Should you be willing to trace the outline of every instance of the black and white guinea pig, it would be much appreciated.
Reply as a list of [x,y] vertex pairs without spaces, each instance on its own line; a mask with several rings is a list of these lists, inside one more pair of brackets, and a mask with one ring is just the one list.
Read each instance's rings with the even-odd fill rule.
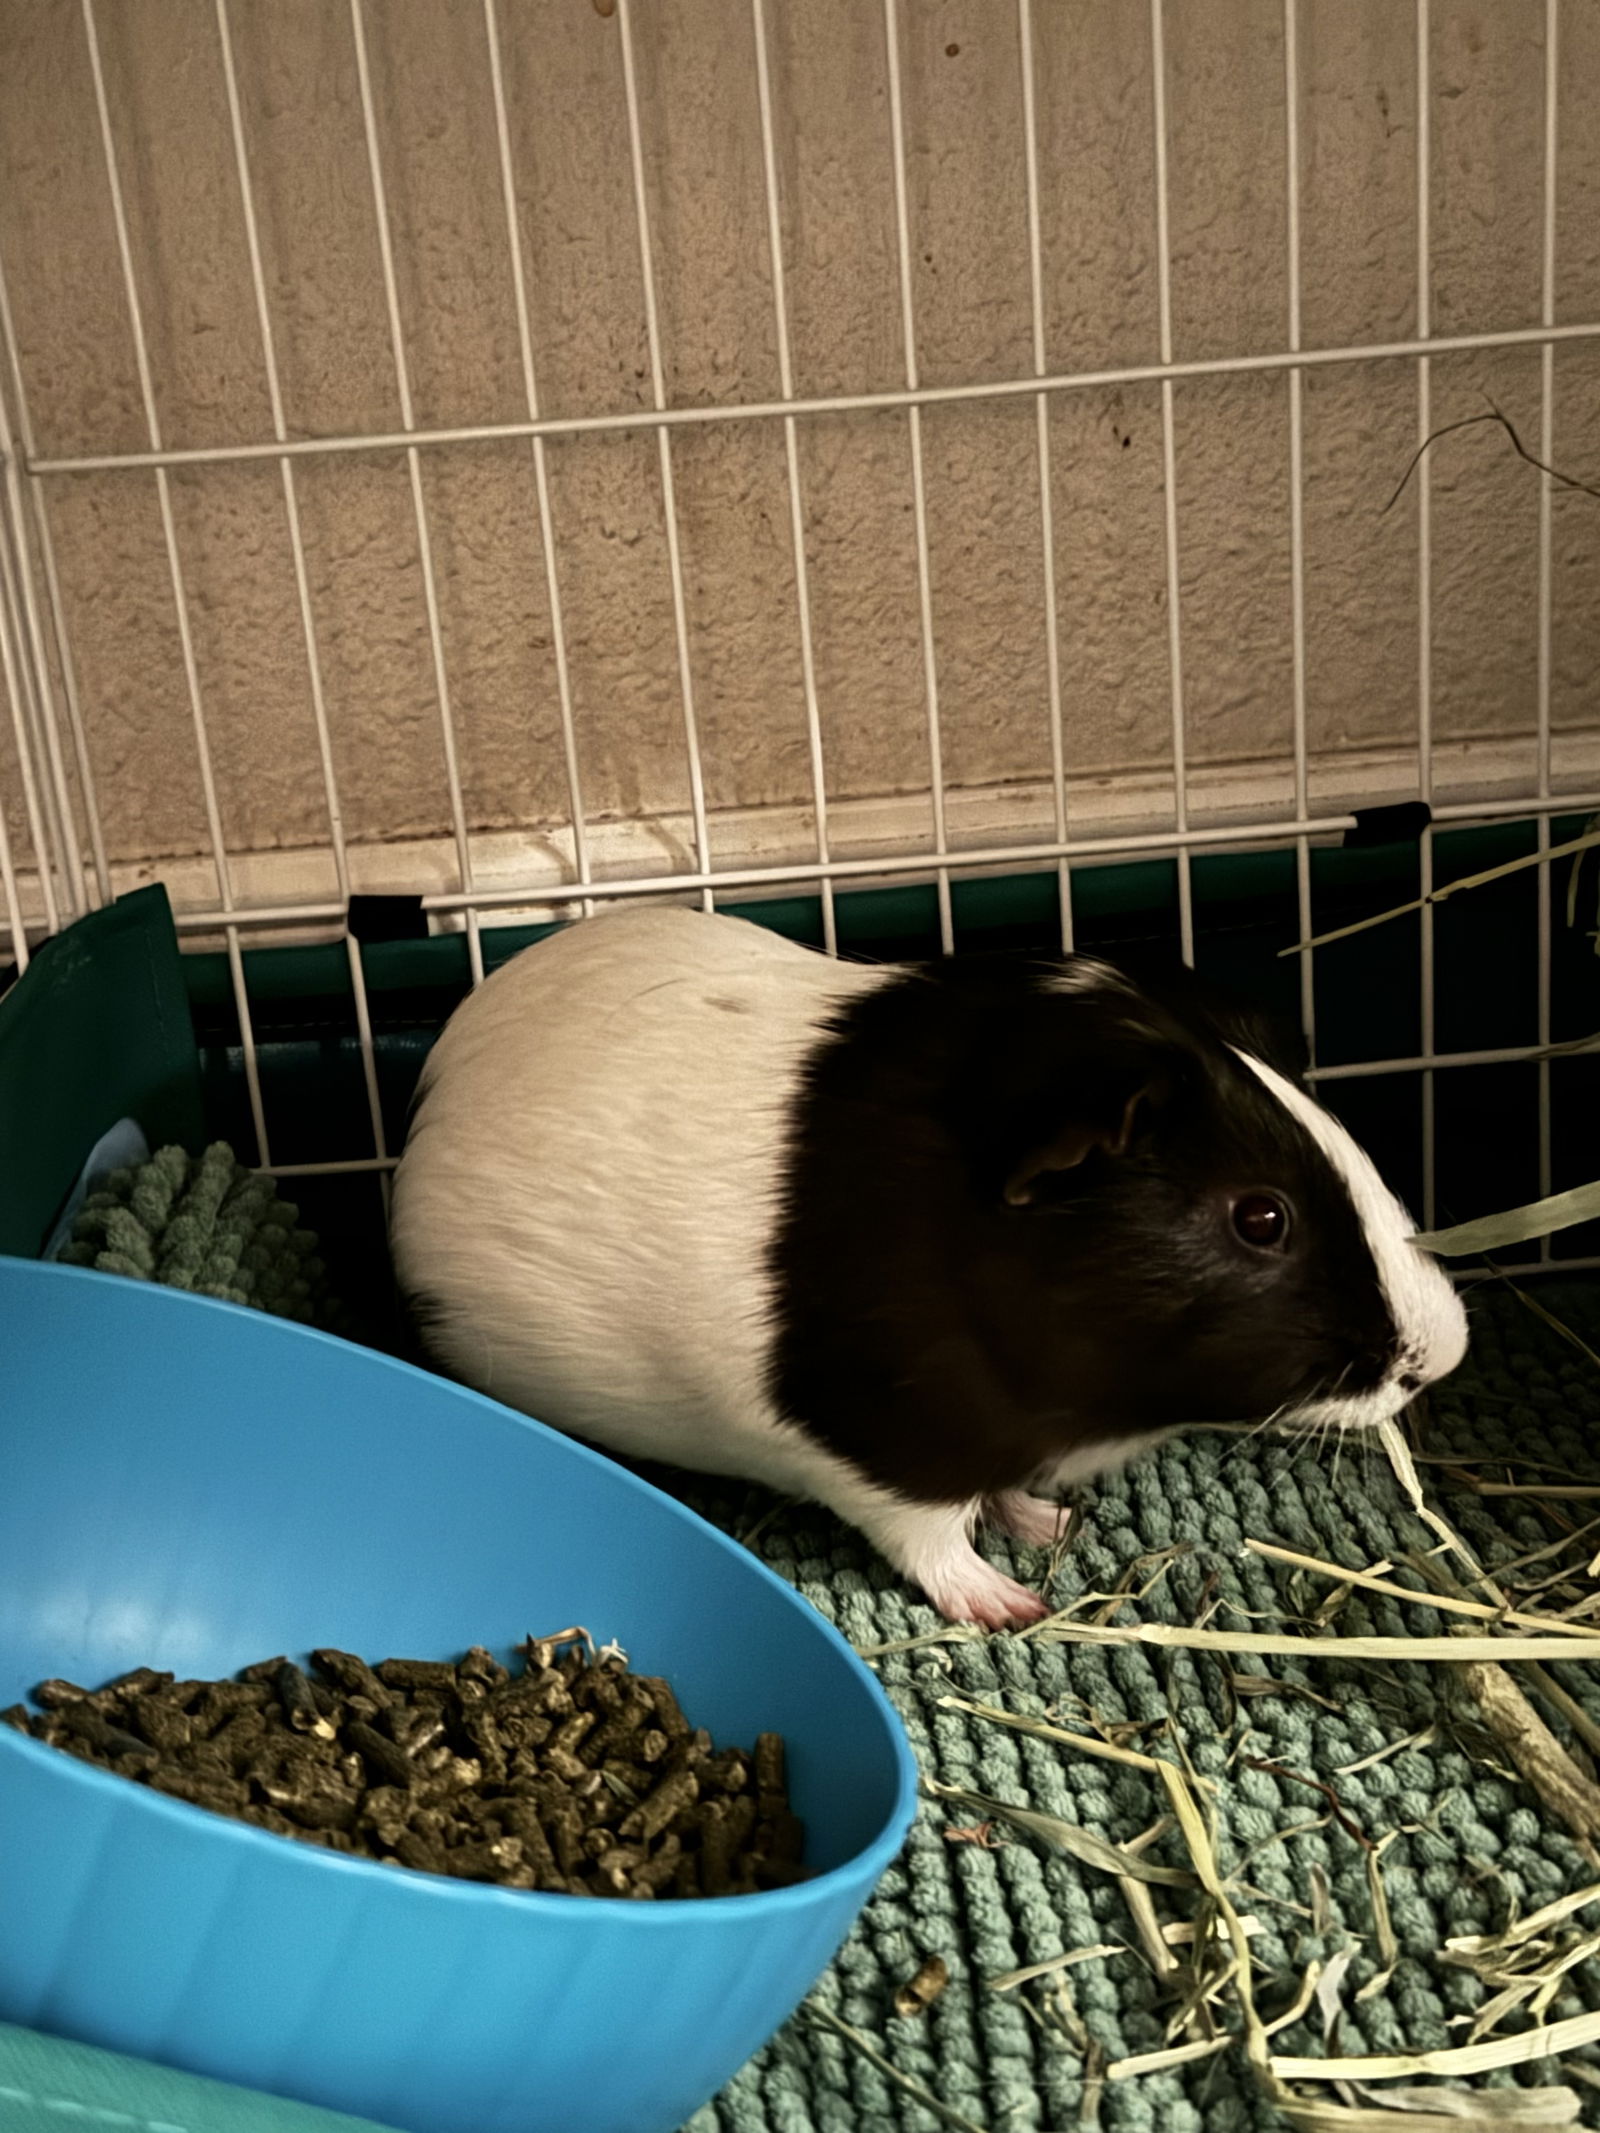
[[459,1378],[549,1423],[625,1454],[758,1481],[834,1508],[952,1618],[994,1626],[1039,1618],[1043,1602],[981,1558],[970,1543],[981,1516],[1031,1543],[1055,1538],[1059,1508],[1039,1495],[1114,1467],[1166,1429],[1200,1421],[1281,1419],[1351,1430],[1378,1423],[1459,1363],[1467,1346],[1463,1307],[1368,1158],[1338,1123],[1180,982],[1150,987],[1083,955],[1033,967],[983,961],[873,968],[834,961],[742,920],[648,907],[581,920],[500,968],[453,1016],[429,1058],[392,1202],[394,1262],[433,1355]]

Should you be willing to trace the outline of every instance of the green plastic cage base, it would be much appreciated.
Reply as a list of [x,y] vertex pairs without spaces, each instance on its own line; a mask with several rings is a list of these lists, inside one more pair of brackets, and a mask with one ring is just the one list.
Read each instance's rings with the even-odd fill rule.
[[[136,1116],[152,1145],[227,1140],[246,1162],[258,1156],[228,961],[221,953],[180,955],[164,890],[139,890],[45,944],[0,1007],[0,1155],[8,1185],[0,1205],[0,1250],[36,1254],[95,1139],[119,1116]],[[375,1152],[346,948],[334,943],[243,952],[272,1163],[343,1162]],[[1530,1047],[1539,1040],[1537,870],[1529,869],[1435,909],[1436,1052]],[[1294,850],[1193,854],[1191,872],[1196,964],[1202,974],[1296,1024],[1300,1004],[1299,913]],[[1540,1068],[1519,1063],[1444,1070],[1433,1075],[1439,1222],[1462,1220],[1538,1196]],[[1422,1049],[1419,915],[1412,914],[1316,951],[1317,1063],[1414,1058]],[[425,1051],[469,984],[466,938],[457,933],[370,943],[362,949],[387,1154],[402,1146],[408,1108]],[[1123,958],[1176,958],[1179,941],[1176,859],[1147,859],[1071,870],[1076,944]],[[1054,953],[1060,938],[1058,873],[1050,869],[950,883],[957,951]],[[1424,1077],[1411,1071],[1324,1082],[1318,1092],[1367,1145],[1397,1190],[1421,1212]],[[362,1269],[349,1300],[366,1315],[386,1309],[381,1197],[372,1172],[295,1179],[294,1195],[336,1264]],[[1418,894],[1420,854],[1415,842],[1310,851],[1312,917],[1319,931],[1350,924]],[[1574,924],[1565,910],[1576,862],[1565,862],[1552,880],[1551,1039],[1583,1038],[1600,1029],[1600,976],[1591,923],[1597,870],[1578,876]],[[930,883],[844,891],[834,898],[840,952],[869,961],[938,955],[938,891]],[[1549,1063],[1554,1190],[1600,1176],[1600,1126],[1595,1057]],[[1536,824],[1514,822],[1435,833],[1437,885],[1536,850]],[[822,943],[822,903],[812,894],[724,906],[799,941]],[[509,925],[480,932],[490,970],[553,928]],[[1590,1256],[1599,1248],[1594,1225],[1556,1241],[1560,1258]],[[1584,827],[1573,817],[1550,825],[1556,842]]]

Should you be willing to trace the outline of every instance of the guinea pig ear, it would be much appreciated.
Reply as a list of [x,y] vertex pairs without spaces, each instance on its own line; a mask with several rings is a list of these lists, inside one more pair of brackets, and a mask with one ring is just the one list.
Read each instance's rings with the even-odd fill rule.
[[1066,1180],[1096,1153],[1119,1160],[1143,1140],[1192,1075],[1201,1056],[1194,1035],[1178,1016],[1121,975],[1063,985],[1052,972],[991,1009],[978,1076],[963,1092],[983,1193],[1018,1209],[1050,1199],[1052,1181]]
[[1133,1139],[1138,1111],[1150,1091],[1142,1085],[1127,1096],[1117,1118],[1082,1118],[1063,1124],[1051,1138],[1026,1154],[1010,1173],[1003,1192],[1008,1205],[1019,1207],[1034,1203],[1040,1183],[1048,1176],[1076,1169],[1095,1148],[1117,1156],[1125,1154]]

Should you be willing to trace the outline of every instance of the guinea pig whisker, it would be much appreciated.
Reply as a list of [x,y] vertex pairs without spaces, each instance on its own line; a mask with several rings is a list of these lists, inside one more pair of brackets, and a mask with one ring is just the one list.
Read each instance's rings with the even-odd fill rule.
[[1259,1422],[1251,1427],[1246,1433],[1244,1441],[1248,1443],[1259,1437],[1274,1426],[1290,1410],[1292,1403],[1285,1400]]
[[1291,1456],[1297,1460],[1305,1449],[1312,1443],[1317,1427],[1317,1419],[1314,1415],[1303,1415],[1287,1434]]
[[1338,1489],[1342,1456],[1348,1431],[1338,1430],[1334,1436],[1331,1475],[1332,1485],[1336,1493]]

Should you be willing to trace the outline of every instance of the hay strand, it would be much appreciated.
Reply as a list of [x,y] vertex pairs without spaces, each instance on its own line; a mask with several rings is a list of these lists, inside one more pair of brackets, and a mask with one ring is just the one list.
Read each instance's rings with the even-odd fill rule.
[[1595,1840],[1600,1839],[1600,1788],[1582,1772],[1503,1666],[1475,1662],[1463,1670],[1461,1683],[1474,1700],[1484,1724],[1546,1807],[1566,1825],[1591,1861],[1596,1864]]
[[1593,2011],[1511,2035],[1467,2046],[1412,2053],[1341,2058],[1272,2057],[1271,2072],[1282,2081],[1384,2081],[1434,2075],[1449,2077],[1478,2074],[1535,2062],[1600,2041],[1600,2011]]
[[1445,884],[1428,895],[1399,904],[1380,913],[1300,941],[1279,952],[1281,958],[1310,951],[1315,948],[1368,931],[1400,917],[1440,904],[1453,896],[1525,870],[1591,849],[1600,842],[1600,832],[1590,832],[1543,852],[1530,854]]
[[1196,1876],[1181,1869],[1151,1865],[1124,1846],[1115,1845],[1076,1824],[1043,1812],[993,1798],[971,1790],[930,1779],[924,1783],[930,1796],[985,1816],[1006,1821],[1050,1847],[1108,1873],[1167,1887],[1193,1888]]
[[1376,2105],[1346,2105],[1295,2097],[1284,2100],[1280,2106],[1289,2125],[1299,2133],[1509,2133],[1509,2129],[1542,2129],[1576,2124],[1579,2100],[1572,2090],[1553,2088],[1525,2091],[1499,2089],[1488,2091],[1441,2088],[1392,2091],[1399,2108]]
[[1481,1620],[1513,1624],[1539,1634],[1562,1634],[1577,1637],[1600,1637],[1600,1629],[1587,1625],[1562,1622],[1559,1618],[1495,1606],[1453,1595],[1410,1588],[1371,1572],[1357,1571],[1268,1543],[1246,1538],[1244,1549],[1264,1558],[1390,1597]]
[[1438,1231],[1419,1233],[1412,1240],[1419,1248],[1443,1257],[1475,1256],[1542,1238],[1600,1216],[1600,1183],[1589,1183],[1525,1205]]
[[916,2100],[920,2105],[958,2133],[987,2133],[987,2129],[946,2104],[922,2083],[900,2071],[883,2055],[863,2032],[821,2006],[811,2005],[806,2010],[806,2018],[815,2025],[833,2031],[879,2071],[891,2084]]
[[1209,1630],[1164,1623],[1144,1623],[1122,1626],[1060,1623],[1052,1627],[1041,1625],[1041,1641],[1152,1647],[1315,1659],[1465,1663],[1534,1660],[1588,1661],[1600,1657],[1600,1638],[1572,1639],[1558,1634],[1442,1637],[1337,1637]]
[[1022,1714],[1014,1714],[995,1706],[948,1695],[939,1699],[939,1706],[1072,1747],[1089,1755],[1153,1773],[1158,1770],[1158,1760],[1151,1756]]
[[1137,2055],[1107,2064],[1104,2079],[1113,2083],[1155,2072],[1165,2071],[1214,2056],[1231,2047],[1237,2039],[1231,2033]]
[[1600,1883],[1594,1883],[1556,1899],[1510,1925],[1499,1935],[1463,1936],[1450,1939],[1445,1945],[1449,1951],[1475,1955],[1508,1949],[1539,1936],[1600,1899]]

